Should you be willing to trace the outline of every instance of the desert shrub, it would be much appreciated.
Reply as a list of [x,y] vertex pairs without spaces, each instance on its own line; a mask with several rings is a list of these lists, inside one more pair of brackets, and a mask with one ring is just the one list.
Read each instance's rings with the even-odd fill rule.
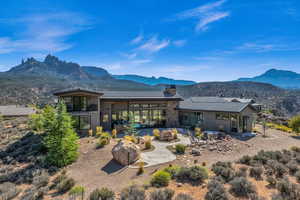
[[70,190],[69,195],[72,199],[76,199],[77,197],[81,197],[81,200],[85,199],[84,198],[85,188],[82,186],[75,186]]
[[24,191],[22,196],[21,197],[22,200],[36,200],[43,199],[44,195],[48,192],[48,188],[46,187],[38,188],[34,187],[30,187],[32,188],[29,188]]
[[299,200],[300,194],[300,189],[299,185],[292,183],[286,178],[278,181],[276,187],[279,192],[279,195],[284,199],[295,200]]
[[101,135],[103,131],[103,127],[101,126],[96,126],[96,136],[99,137],[101,136],[99,135]]
[[289,128],[290,126],[292,130],[297,133],[300,133],[300,115],[296,116],[295,116],[290,119],[289,124]]
[[20,192],[20,191],[14,184],[9,182],[4,182],[6,183],[0,184],[0,199],[6,200],[10,200],[15,198]]
[[33,179],[33,185],[37,187],[38,188],[42,187],[47,186],[49,181],[49,177],[48,173],[44,172],[41,175],[37,176],[36,175]]
[[182,144],[176,144],[175,147],[176,153],[180,154],[184,154],[186,149],[186,146]]
[[143,174],[145,169],[144,168],[144,164],[145,166],[144,162],[139,162],[138,164],[139,166],[137,174],[139,175]]
[[267,176],[266,180],[269,184],[270,187],[275,187],[277,182],[277,180],[272,176]]
[[234,178],[235,174],[234,170],[233,170],[230,162],[222,162],[218,161],[218,162],[213,164],[212,167],[212,171],[217,175],[215,176],[219,176],[222,177],[225,182],[229,182],[230,181]]
[[95,189],[94,192],[93,190],[89,197],[89,200],[113,200],[115,196],[114,192],[107,188],[103,188],[99,189]]
[[133,186],[130,186],[122,190],[120,195],[120,199],[123,200],[144,200],[146,199],[145,190],[142,188],[138,186],[135,185],[131,185]]
[[242,164],[249,165],[250,165],[252,158],[252,157],[248,155],[245,155],[241,158],[240,158],[238,162]]
[[239,170],[235,172],[235,176],[238,177],[247,177],[247,173],[248,169],[247,167],[241,167],[238,169]]
[[64,193],[68,191],[73,187],[75,186],[75,180],[72,178],[66,178],[64,179],[57,184],[56,187],[57,192],[62,193]]
[[158,187],[166,186],[168,185],[170,180],[171,180],[171,176],[168,172],[161,170],[162,171],[157,171],[157,172],[153,174],[151,181],[151,185]]
[[294,175],[298,183],[299,182],[300,184],[300,170],[298,170]]
[[275,163],[274,167],[273,165],[275,173],[277,177],[282,177],[287,171],[286,167],[281,163],[277,162],[278,163]]
[[208,191],[205,196],[205,200],[228,200],[228,195],[222,183],[216,179],[212,179],[208,184],[207,189],[208,187]]
[[151,149],[152,145],[152,141],[150,136],[146,136],[145,139],[145,149]]
[[155,139],[159,140],[160,136],[160,130],[158,129],[153,129],[153,135]]
[[111,133],[112,137],[112,138],[116,138],[117,136],[117,130],[115,129],[113,129]]
[[228,183],[231,185],[230,191],[236,196],[243,197],[250,197],[248,196],[252,193],[256,193],[255,187],[245,178],[243,177],[237,177]]
[[261,180],[262,178],[263,168],[261,167],[252,167],[251,169],[250,167],[249,175],[257,180]]
[[261,197],[254,193],[250,193],[252,194],[249,194],[249,199],[252,200],[265,200],[265,198]]
[[178,194],[175,198],[175,200],[194,200],[190,195],[182,193]]
[[290,149],[295,152],[300,153],[300,147],[296,146],[292,146]]
[[100,135],[100,139],[106,139],[108,142],[109,144],[111,137],[110,133],[106,132],[104,132]]
[[174,139],[178,139],[178,131],[175,127],[173,130],[172,128],[172,131]]
[[298,169],[298,163],[294,160],[291,161],[286,164],[286,165],[289,170],[290,174],[294,174],[298,171],[299,167]]
[[106,145],[109,144],[109,140],[106,138],[102,138],[101,136],[98,140],[97,144],[96,142],[96,147],[97,149],[102,148]]
[[190,182],[188,181],[195,183],[201,184],[205,180],[208,178],[208,173],[207,169],[201,166],[194,166],[190,167],[183,167],[177,172],[176,177],[179,181]]
[[169,173],[170,174],[172,179],[175,178],[180,169],[180,167],[178,166],[169,166],[163,169],[163,170]]
[[167,189],[161,189],[152,191],[150,194],[150,200],[172,200],[172,196],[173,197],[175,192],[171,189],[165,188]]
[[124,139],[131,142],[136,143],[137,143],[137,138],[136,137],[132,135],[132,136],[127,135],[123,137],[125,138]]

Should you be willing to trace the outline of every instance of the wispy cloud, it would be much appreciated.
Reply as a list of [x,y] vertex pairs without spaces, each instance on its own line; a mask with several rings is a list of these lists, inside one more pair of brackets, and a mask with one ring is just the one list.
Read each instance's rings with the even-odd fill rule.
[[162,39],[160,40],[156,37],[158,36],[154,36],[142,44],[137,48],[137,50],[142,51],[148,52],[150,53],[154,53],[159,51],[169,46],[170,42],[170,40],[168,39]]
[[131,63],[137,65],[139,65],[149,63],[153,60],[150,59],[140,59],[136,60],[132,60]]
[[172,42],[174,43],[173,44],[177,47],[181,47],[185,46],[185,45],[187,42],[187,40],[176,40]]
[[133,44],[139,44],[141,41],[142,43],[142,41],[144,38],[143,33],[141,33],[132,40],[131,41],[130,43]]
[[195,28],[196,31],[203,31],[207,30],[209,26],[208,25],[214,22],[218,21],[227,17],[230,16],[230,12],[226,11],[221,11],[222,5],[228,0],[220,0],[215,2],[207,4],[191,9],[182,12],[177,14],[175,17],[178,20],[182,20],[191,18],[195,18],[198,21]]
[[70,36],[79,32],[89,29],[91,24],[85,17],[76,13],[70,12],[63,12],[59,13],[52,13],[34,14],[25,16],[15,19],[7,19],[5,24],[2,19],[2,25],[13,25],[18,27],[18,37],[4,37],[0,38],[0,54],[15,52],[38,53],[50,53],[57,52],[65,50],[71,48],[74,44],[67,42]]
[[269,43],[265,43],[251,42],[247,42],[249,43],[245,43],[240,46],[237,47],[233,50],[234,52],[239,51],[245,51],[250,52],[248,51],[260,53],[260,52],[264,52],[281,51],[295,51],[300,50],[300,46],[296,44],[287,44]]

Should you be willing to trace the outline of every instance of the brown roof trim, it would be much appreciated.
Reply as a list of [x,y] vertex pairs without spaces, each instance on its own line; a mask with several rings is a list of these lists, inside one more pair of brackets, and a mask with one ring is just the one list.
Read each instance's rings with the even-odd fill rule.
[[99,96],[103,95],[103,93],[90,90],[78,88],[76,89],[71,89],[63,91],[59,91],[54,93],[55,96],[59,96],[75,93],[87,93],[93,95]]

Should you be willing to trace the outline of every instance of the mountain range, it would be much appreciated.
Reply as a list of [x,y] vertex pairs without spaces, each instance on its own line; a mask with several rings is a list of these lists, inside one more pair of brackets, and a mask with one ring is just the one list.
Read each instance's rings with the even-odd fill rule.
[[[297,87],[298,74],[281,70],[277,70],[273,69],[268,71],[263,75],[252,78],[243,78],[236,81],[220,82],[195,83],[191,81],[186,81],[170,79],[162,77],[158,78],[133,75],[113,75],[106,71],[105,69],[91,66],[81,66],[77,63],[62,61],[54,56],[48,55],[43,61],[39,61],[33,58],[29,58],[6,72],[0,72],[0,104],[4,105],[11,104],[30,104],[34,103],[42,105],[54,101],[53,92],[62,89],[78,87],[104,91],[107,90],[113,90],[117,91],[124,90],[141,90],[145,91],[154,90],[162,90],[166,84],[176,84],[178,93],[184,97],[199,96],[213,96],[236,97],[251,98],[265,105],[267,109],[275,110],[280,115],[292,115],[300,112],[300,91],[281,88],[276,86],[293,88]],[[287,81],[292,84],[283,84],[282,81]],[[275,84],[263,83],[259,82],[269,82]]]
[[253,77],[254,78],[241,78],[237,80],[240,81],[246,81],[257,82],[268,83],[282,88],[299,89],[300,87],[300,74],[297,73],[292,71],[282,70],[274,69],[270,69],[261,75]]

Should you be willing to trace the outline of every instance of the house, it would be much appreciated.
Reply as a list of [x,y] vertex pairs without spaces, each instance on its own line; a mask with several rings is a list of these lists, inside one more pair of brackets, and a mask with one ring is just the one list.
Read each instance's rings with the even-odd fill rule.
[[163,91],[97,91],[82,89],[70,89],[54,93],[60,100],[64,100],[67,107],[67,111],[71,113],[76,123],[75,124],[77,130],[84,131],[97,128],[95,126],[101,126],[105,129],[117,128],[120,129],[128,124],[129,120],[135,123],[138,128],[155,127],[189,127],[198,126],[206,130],[223,130],[227,132],[247,132],[252,130],[252,126],[255,119],[256,109],[251,105],[255,102],[251,100],[231,98],[207,97],[195,97],[184,99],[176,93],[176,86],[169,86]]
[[7,117],[17,117],[28,116],[37,112],[36,111],[34,108],[30,107],[14,105],[7,105],[5,106],[0,106],[0,116]]

